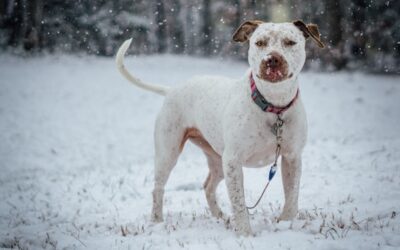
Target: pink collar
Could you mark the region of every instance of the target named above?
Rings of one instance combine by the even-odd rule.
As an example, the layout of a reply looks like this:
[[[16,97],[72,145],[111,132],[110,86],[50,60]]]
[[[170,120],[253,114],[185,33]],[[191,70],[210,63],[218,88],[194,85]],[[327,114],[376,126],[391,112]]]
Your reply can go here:
[[[251,73],[250,75],[250,80],[251,92],[251,96],[253,100],[262,110],[266,112],[270,112],[278,115],[281,114],[291,107],[297,98],[299,94],[299,90],[298,88],[295,97],[291,100],[289,104],[283,107],[278,107],[267,101],[262,95],[257,88],[253,77]]]

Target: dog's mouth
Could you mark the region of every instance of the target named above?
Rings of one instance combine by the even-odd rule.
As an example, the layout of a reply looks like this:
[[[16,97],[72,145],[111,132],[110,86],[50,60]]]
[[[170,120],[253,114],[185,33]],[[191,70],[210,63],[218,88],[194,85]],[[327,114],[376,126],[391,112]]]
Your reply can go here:
[[[273,83],[279,82],[287,78],[287,73],[284,69],[268,67],[261,74],[262,77],[261,78]]]
[[[286,61],[280,54],[276,53],[272,53],[268,55],[267,59],[263,60],[262,60],[258,77],[262,79],[272,83],[276,83],[284,80],[291,77],[292,75],[293,74],[288,75],[288,65]]]

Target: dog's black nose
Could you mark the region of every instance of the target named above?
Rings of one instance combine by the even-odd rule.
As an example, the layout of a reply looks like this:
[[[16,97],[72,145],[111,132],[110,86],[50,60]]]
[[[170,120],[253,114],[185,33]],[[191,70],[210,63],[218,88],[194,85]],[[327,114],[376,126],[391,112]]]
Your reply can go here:
[[[272,67],[276,67],[278,66],[280,61],[278,57],[270,55],[268,59],[267,58],[267,62],[268,66]]]

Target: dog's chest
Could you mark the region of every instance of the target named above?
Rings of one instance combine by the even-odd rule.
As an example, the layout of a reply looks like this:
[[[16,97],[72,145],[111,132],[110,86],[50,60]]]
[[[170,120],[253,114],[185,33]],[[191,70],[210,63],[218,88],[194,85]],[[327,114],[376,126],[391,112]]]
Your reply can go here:
[[[243,150],[245,150],[245,165],[251,167],[264,166],[273,162],[275,158],[277,146],[277,141],[276,132],[274,128],[276,121],[276,117],[272,114],[270,118],[262,121],[252,130],[248,131],[248,136],[242,141],[247,143],[243,143]],[[303,132],[299,130],[298,125],[289,120],[284,122],[282,129],[282,136],[281,147],[283,153],[290,153],[296,150],[301,142],[298,141],[301,137],[296,134]]]
[[[243,148],[246,152],[244,153],[245,157],[245,165],[257,167],[258,166],[264,166],[274,160],[275,152],[277,144],[276,137],[273,132],[273,126],[274,122],[270,121],[262,121],[257,127],[252,129],[248,130],[247,135],[243,140]]]

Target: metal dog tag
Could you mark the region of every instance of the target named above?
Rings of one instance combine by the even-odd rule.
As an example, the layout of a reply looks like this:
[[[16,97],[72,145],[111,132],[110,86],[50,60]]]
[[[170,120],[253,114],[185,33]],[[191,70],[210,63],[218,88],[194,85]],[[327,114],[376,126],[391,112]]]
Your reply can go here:
[[[276,136],[277,136],[277,133],[278,127],[276,123],[275,122],[271,128],[271,132]]]
[[[282,131],[281,131],[284,121],[278,116],[277,120],[276,121],[271,128],[271,132],[276,136],[278,136],[278,130],[280,133],[280,135]]]

